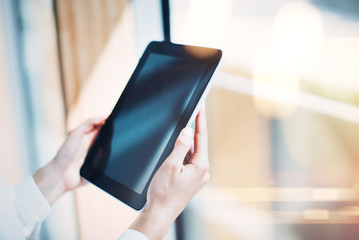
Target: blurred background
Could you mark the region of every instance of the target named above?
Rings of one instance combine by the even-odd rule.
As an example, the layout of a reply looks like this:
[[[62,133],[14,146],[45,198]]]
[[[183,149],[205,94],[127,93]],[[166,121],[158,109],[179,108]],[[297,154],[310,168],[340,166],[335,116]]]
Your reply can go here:
[[[209,132],[211,181],[195,198],[176,222],[166,238],[171,240],[198,239],[219,240],[322,240],[359,239],[359,72],[359,1],[353,0],[92,0],[0,0],[0,176],[14,186],[52,159],[68,131],[89,117],[109,113],[115,104],[147,44],[153,40],[169,40],[178,43],[220,48],[224,51],[222,64],[214,80],[214,85],[206,101]],[[73,193],[69,193],[57,203],[42,229],[43,239],[116,239],[139,214],[97,188],[89,184]]]

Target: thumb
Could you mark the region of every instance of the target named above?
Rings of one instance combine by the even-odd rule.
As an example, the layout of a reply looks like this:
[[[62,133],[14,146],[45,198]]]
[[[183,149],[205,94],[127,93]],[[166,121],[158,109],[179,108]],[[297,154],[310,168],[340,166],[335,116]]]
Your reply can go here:
[[[175,143],[174,149],[173,150],[168,158],[168,160],[174,163],[182,165],[185,158],[187,154],[191,148],[193,142],[193,138],[194,134],[192,128],[190,127],[185,127],[181,132]]]

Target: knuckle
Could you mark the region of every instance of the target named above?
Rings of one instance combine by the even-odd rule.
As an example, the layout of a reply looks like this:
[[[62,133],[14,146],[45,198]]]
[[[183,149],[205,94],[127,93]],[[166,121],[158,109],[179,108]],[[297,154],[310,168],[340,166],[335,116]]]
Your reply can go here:
[[[91,125],[95,123],[97,119],[98,118],[89,118],[88,120],[84,122],[84,125]]]
[[[202,171],[205,171],[203,172],[208,173],[209,169],[209,168],[208,164],[204,164],[202,167]]]
[[[166,164],[166,169],[169,171],[174,172],[178,170],[178,168],[177,164],[170,162]]]
[[[170,168],[171,170],[172,171],[176,171],[180,168],[175,164],[171,164]]]
[[[202,167],[200,168],[201,174],[202,176],[207,174],[208,172],[208,168],[206,167]]]
[[[203,179],[203,184],[205,184],[209,182],[210,180],[210,175],[208,171],[204,176]]]
[[[200,164],[202,165],[197,165],[197,170],[201,176],[203,176],[207,174],[209,170],[209,168],[208,164]]]
[[[178,138],[176,142],[176,146],[190,147],[191,145],[191,140],[187,137],[182,136]]]
[[[67,137],[75,134],[76,133],[75,129],[73,129],[67,132]]]

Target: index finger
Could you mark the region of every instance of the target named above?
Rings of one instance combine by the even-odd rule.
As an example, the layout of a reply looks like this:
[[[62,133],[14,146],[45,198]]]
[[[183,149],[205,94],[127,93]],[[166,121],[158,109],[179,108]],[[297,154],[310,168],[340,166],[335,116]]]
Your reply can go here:
[[[205,114],[205,110],[204,105],[203,105],[196,118],[195,134],[194,139],[194,154],[192,155],[197,156],[192,159],[191,163],[196,164],[202,165],[203,164],[208,164],[208,139],[207,126]]]

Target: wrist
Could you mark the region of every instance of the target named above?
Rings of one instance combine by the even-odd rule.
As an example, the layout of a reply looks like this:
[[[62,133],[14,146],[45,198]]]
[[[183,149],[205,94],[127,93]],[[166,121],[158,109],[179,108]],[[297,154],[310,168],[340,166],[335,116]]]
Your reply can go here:
[[[169,209],[158,206],[152,206],[154,205],[149,206],[147,205],[135,221],[130,227],[130,228],[138,231],[146,235],[149,239],[153,240],[162,239],[166,234],[175,220],[177,216],[176,214],[172,213]]]
[[[33,177],[40,190],[49,203],[51,205],[65,193],[67,192],[67,189],[64,180],[62,172],[57,168],[53,161],[47,164],[47,165],[36,172]]]

